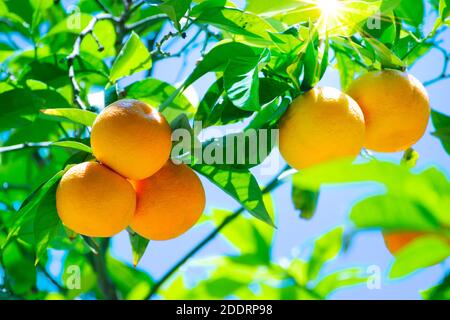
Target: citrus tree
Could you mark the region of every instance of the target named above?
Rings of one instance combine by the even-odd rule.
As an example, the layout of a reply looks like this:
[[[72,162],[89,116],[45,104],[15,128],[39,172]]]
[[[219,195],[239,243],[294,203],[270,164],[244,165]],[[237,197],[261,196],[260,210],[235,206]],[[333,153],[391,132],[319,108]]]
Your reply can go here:
[[[0,297],[7,299],[72,299],[76,298],[121,299],[227,299],[325,299],[338,289],[372,281],[364,268],[355,266],[330,273],[325,268],[354,241],[352,235],[365,230],[382,230],[387,246],[394,256],[389,278],[399,278],[447,260],[450,254],[450,183],[445,172],[434,167],[415,170],[419,155],[413,146],[423,135],[430,118],[445,151],[450,152],[450,117],[432,109],[426,88],[448,78],[447,68],[450,58],[445,46],[446,29],[450,21],[449,0],[278,0],[227,1],[223,0],[82,0],[70,2],[46,0],[0,0],[0,246]],[[304,220],[313,219],[323,185],[373,184],[380,190],[353,205],[350,215],[351,225],[339,226],[304,245],[311,253],[282,263],[273,260],[272,245],[278,216],[271,199],[272,192],[284,183],[292,184],[292,202]],[[170,240],[196,224],[213,224],[213,230],[158,279],[136,267],[151,241]],[[422,84],[407,71],[429,52],[440,52],[443,57],[442,73]],[[208,201],[197,174],[240,205],[236,211],[211,208],[200,217]],[[111,256],[111,237],[126,228],[135,267]],[[194,256],[219,235],[224,236],[239,254],[199,259]],[[184,59],[181,82],[171,84],[156,77],[173,58]],[[279,152],[289,165],[270,171],[267,184],[262,186],[253,173],[266,164]],[[449,277],[444,275],[441,282],[421,293],[427,299],[449,299]],[[208,271],[209,275],[189,286],[182,267],[187,264]],[[49,271],[52,249],[65,251],[59,278]],[[319,86],[320,80],[334,68],[339,73],[341,89]],[[239,125],[240,131],[202,139],[205,130]],[[198,81],[207,83],[204,95],[198,104],[188,96]],[[405,152],[400,163],[380,161],[384,157],[372,152]],[[41,289],[38,279],[45,279],[53,289]],[[231,142],[242,139],[241,149]]]

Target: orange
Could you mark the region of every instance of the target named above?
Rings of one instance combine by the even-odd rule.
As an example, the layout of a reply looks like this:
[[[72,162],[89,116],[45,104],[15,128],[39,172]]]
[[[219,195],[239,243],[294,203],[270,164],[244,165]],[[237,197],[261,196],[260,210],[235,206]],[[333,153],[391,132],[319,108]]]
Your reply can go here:
[[[167,161],[169,157],[171,149],[171,130],[166,120],[157,110],[145,103],[135,100],[121,100],[112,104],[103,110],[94,122],[91,135],[91,142],[93,153],[97,159],[118,173],[125,177],[138,180],[146,178],[150,176],[161,168]]]
[[[356,157],[362,148],[365,130],[363,113],[356,102],[347,95],[334,88],[325,87],[313,89],[295,99],[281,119],[279,131],[279,146],[281,154],[289,165],[300,170],[323,162],[350,157]]]
[[[80,234],[93,237],[109,237],[118,233],[127,227],[131,221],[135,210],[136,202],[136,194],[131,184],[124,178],[103,165],[95,162],[86,162],[76,165],[69,169],[63,176],[58,186],[56,194],[56,202],[58,214],[64,225],[70,229]]]
[[[174,238],[182,234],[192,227],[199,219],[205,207],[205,194],[201,181],[193,171],[187,166],[183,164],[176,165],[169,161],[162,169],[152,176],[144,180],[134,182],[135,189],[137,194],[137,204],[136,211],[130,227],[136,232],[147,239],[156,240],[166,240]]]
[[[411,242],[420,237],[424,235],[424,233],[422,232],[414,232],[408,231],[410,232],[401,232],[387,233],[383,233],[383,235],[386,246],[390,252],[394,255],[395,255],[405,247]]]
[[[425,134],[430,115],[430,107],[429,98],[426,90],[419,80],[410,74],[394,70],[385,70],[381,71],[370,72],[362,76],[353,82],[348,91],[349,95],[358,102],[363,112],[366,122],[366,138],[363,146],[369,149],[380,152],[396,152],[406,150],[415,144]]]

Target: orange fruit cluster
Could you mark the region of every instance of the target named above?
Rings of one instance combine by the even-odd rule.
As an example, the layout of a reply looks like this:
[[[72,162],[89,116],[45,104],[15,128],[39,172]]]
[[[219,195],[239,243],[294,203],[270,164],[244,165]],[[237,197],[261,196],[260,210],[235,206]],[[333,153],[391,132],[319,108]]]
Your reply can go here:
[[[413,76],[407,73],[394,70],[384,70],[368,73],[355,80],[351,85],[348,91],[344,93],[332,88],[316,88],[296,98],[280,121],[280,152],[288,164],[299,170],[325,162],[343,158],[355,158],[363,147],[378,152],[396,152],[406,150],[414,145],[425,133],[430,117],[430,104],[427,92],[423,85]],[[422,234],[416,232],[386,233],[384,237],[388,249],[394,254]]]
[[[280,121],[280,151],[285,160],[293,167],[299,170],[325,162],[342,158],[356,157],[363,147],[378,152],[396,152],[406,150],[415,144],[425,133],[430,116],[430,104],[428,95],[423,85],[413,76],[404,72],[393,70],[384,70],[368,73],[355,80],[350,87],[347,94],[332,88],[316,88],[296,98]]]
[[[136,232],[146,238],[153,240],[166,240],[177,237],[188,230],[197,222],[205,207],[205,194],[201,181],[189,167],[183,164],[175,165],[170,161],[171,141],[171,130],[163,115],[147,104],[136,100],[120,100],[104,109],[93,124],[91,136],[91,144],[94,155],[98,162],[86,162],[74,166],[65,173],[60,182],[56,193],[57,211],[64,225],[77,233],[94,237],[110,237],[130,226]]]

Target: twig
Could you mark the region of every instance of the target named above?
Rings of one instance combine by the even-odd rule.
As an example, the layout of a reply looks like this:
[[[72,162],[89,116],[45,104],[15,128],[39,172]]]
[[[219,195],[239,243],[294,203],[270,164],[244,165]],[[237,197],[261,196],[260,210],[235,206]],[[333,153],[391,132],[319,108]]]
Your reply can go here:
[[[111,11],[100,1],[102,0],[95,0],[95,1],[100,8],[106,13],[111,14]]]
[[[111,281],[108,275],[107,270],[106,264],[105,257],[106,252],[109,245],[109,239],[104,239],[106,240],[102,243],[100,251],[96,254],[92,253],[90,255],[91,259],[94,269],[98,275],[99,285],[105,298],[109,300],[119,300],[114,285]]]
[[[245,211],[245,207],[241,207],[224,219],[222,223],[218,226],[208,235],[199,243],[177,262],[173,267],[168,270],[158,282],[156,282],[146,299],[152,298],[157,292],[162,285],[185,263],[193,256],[204,247],[220,233],[220,231],[233,221],[242,213]],[[263,194],[270,192],[278,187],[282,182],[279,178],[283,173],[290,168],[287,166],[281,170],[267,185],[262,191]]]
[[[11,190],[19,190],[28,191],[31,189],[29,185],[25,185],[13,184],[6,182],[5,182],[1,185],[1,189],[4,191]]]
[[[92,34],[94,38],[97,42],[98,45],[99,43],[97,38],[94,34],[94,28],[97,22],[103,20],[107,20],[118,21],[118,19],[110,14],[102,13],[104,14],[99,14],[93,17],[88,24],[82,31],[78,36],[75,41],[72,52],[68,55],[66,59],[68,64],[68,71],[69,77],[73,91],[73,96],[74,102],[79,108],[83,109],[87,109],[86,105],[85,105],[80,96],[81,92],[80,86],[76,79],[74,67],[74,62],[77,57],[79,57],[81,44],[83,40],[88,34]],[[99,44],[99,49],[101,48]]]
[[[125,29],[129,31],[136,29],[149,23],[152,22],[160,20],[166,20],[167,18],[167,16],[163,14],[160,14],[148,17],[147,17],[141,20],[131,24],[127,25],[125,25]]]
[[[163,44],[173,37],[177,36],[179,34],[171,31],[170,32],[163,36],[160,41],[155,43],[155,47],[157,47],[151,53],[152,56],[154,56],[158,55],[164,57],[170,56],[170,53],[168,52],[164,52],[162,49]]]
[[[131,7],[132,3],[132,0],[122,0],[124,7],[125,11],[129,11]]]
[[[436,44],[435,43],[434,47],[441,52],[444,58],[444,62],[442,70],[440,74],[435,78],[424,82],[424,86],[429,86],[443,80],[450,78],[450,74],[447,73],[450,61],[450,55],[445,49],[440,46]]]
[[[133,13],[143,5],[146,3],[144,2],[146,1],[142,0],[137,2],[136,3],[133,7],[130,8],[129,13],[131,15]]]
[[[54,279],[52,275],[49,274],[49,273],[44,266],[38,266],[40,271],[46,276],[46,278],[64,294],[67,290],[67,289],[60,284]]]
[[[30,148],[46,148],[51,146],[52,142],[48,141],[50,142],[40,142],[38,143],[30,142],[14,145],[2,147],[0,147],[0,153],[4,153],[18,150]]]
[[[427,35],[416,43],[410,50],[405,53],[401,59],[403,61],[411,54],[422,45],[426,43],[429,40],[433,38],[443,31],[443,29],[441,29],[442,25],[442,23],[437,25],[436,25]]]

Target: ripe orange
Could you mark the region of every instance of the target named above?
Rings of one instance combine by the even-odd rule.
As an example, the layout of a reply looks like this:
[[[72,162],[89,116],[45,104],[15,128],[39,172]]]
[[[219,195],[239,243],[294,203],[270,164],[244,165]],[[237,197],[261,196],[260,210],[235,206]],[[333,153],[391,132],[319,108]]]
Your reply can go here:
[[[366,122],[366,137],[364,146],[372,150],[380,152],[396,152],[408,149],[422,137],[426,130],[430,115],[430,106],[428,94],[423,85],[413,75],[394,70],[382,70],[384,71],[369,72],[353,82],[348,91],[349,95],[358,102],[363,112]]]
[[[394,255],[395,255],[405,247],[411,242],[420,237],[424,235],[424,233],[422,232],[414,232],[408,231],[410,232],[399,232],[387,233],[383,233],[383,236],[386,246],[390,252]]]
[[[167,161],[169,157],[171,148],[171,130],[165,118],[155,109],[145,103],[135,100],[120,100],[107,107],[97,118],[92,128],[91,141],[92,149],[95,156],[98,160],[125,177],[138,180],[146,178],[150,176],[160,169]]]
[[[289,165],[297,169],[301,169],[324,162],[341,158],[356,157],[362,148],[365,130],[363,114],[357,103],[347,95],[334,88],[325,87],[313,89],[295,99],[290,106],[280,122],[279,141],[280,152]]]
[[[95,162],[86,162],[76,165],[69,169],[63,176],[58,186],[56,194],[56,202],[58,214],[65,226],[74,231],[83,235],[95,237],[109,237],[114,235],[126,228],[130,223],[134,213],[136,204],[136,195],[131,184],[124,178],[103,165]]]
[[[166,240],[177,237],[189,229],[198,221],[205,207],[205,194],[201,181],[193,171],[187,166],[183,164],[176,165],[169,161],[162,169],[152,176],[144,180],[134,182],[135,189],[137,194],[137,204],[136,211],[131,224],[132,229],[142,236],[152,240]]]

